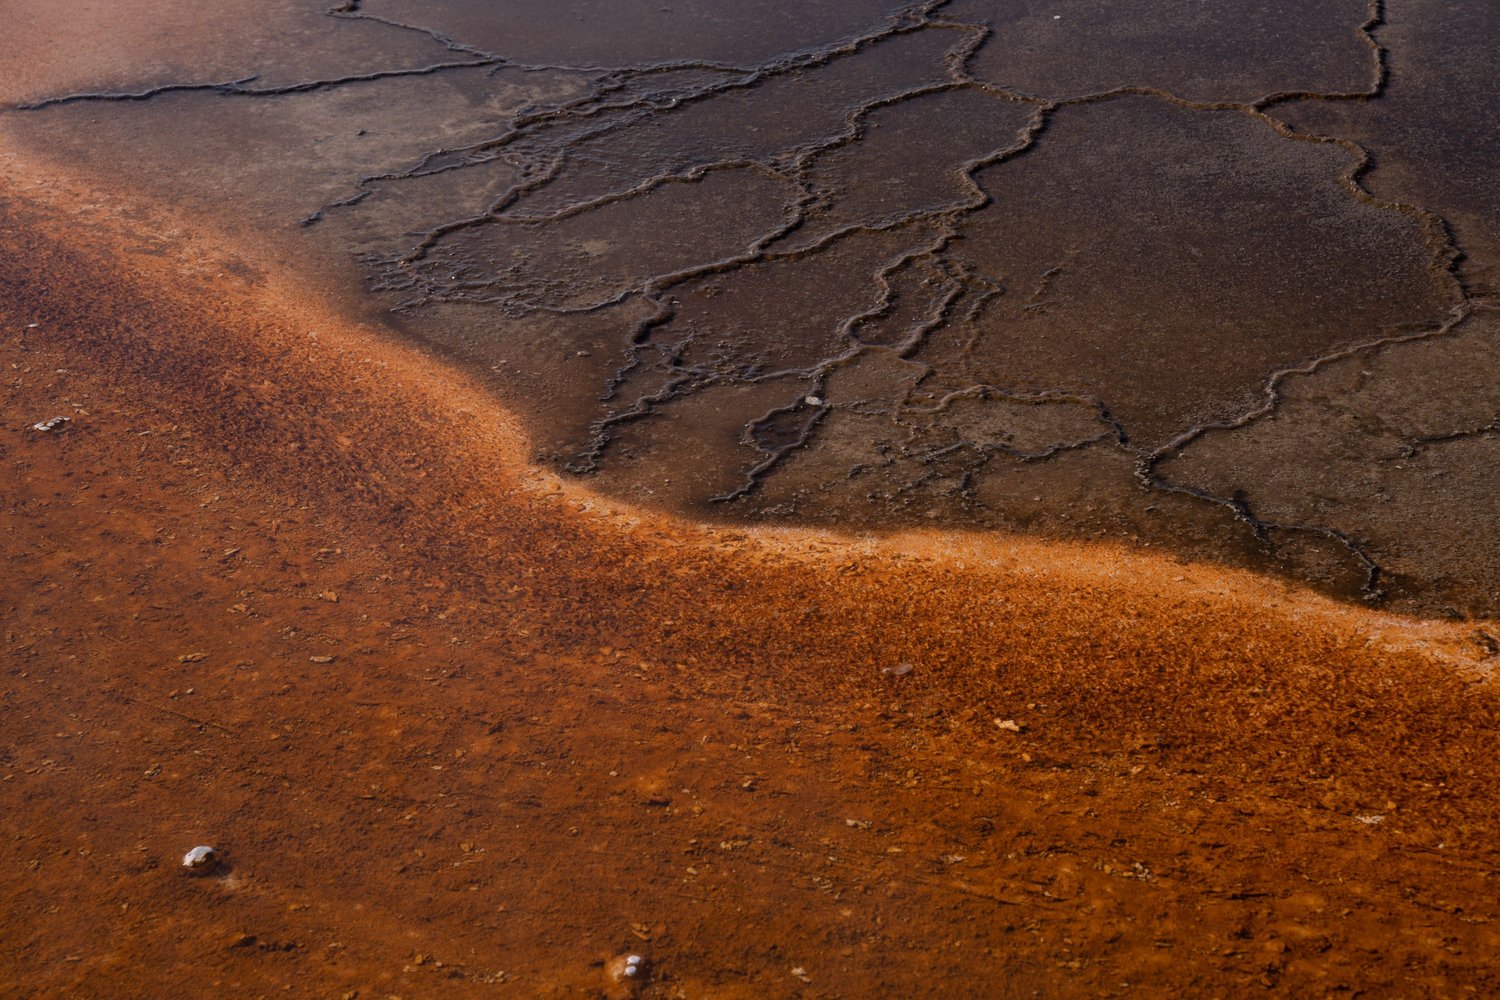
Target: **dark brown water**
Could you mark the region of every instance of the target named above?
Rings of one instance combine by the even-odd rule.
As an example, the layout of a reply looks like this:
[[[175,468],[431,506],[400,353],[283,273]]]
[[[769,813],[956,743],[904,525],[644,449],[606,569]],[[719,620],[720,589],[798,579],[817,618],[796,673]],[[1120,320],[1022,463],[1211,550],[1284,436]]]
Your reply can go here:
[[[1500,18],[1491,5],[1417,0],[1206,4],[1198,2],[710,3],[346,3],[335,10],[282,0],[257,14],[148,2],[115,51],[33,48],[46,88],[12,86],[3,127],[39,150],[147,189],[278,244],[332,292],[379,305],[392,325],[483,371],[530,425],[541,459],[623,495],[710,517],[876,527],[932,523],[1129,539],[1296,574],[1332,589],[1431,613],[1500,614],[1500,323],[1491,308],[1500,243],[1500,118],[1492,113]],[[138,28],[151,17],[172,28],[170,42]]]

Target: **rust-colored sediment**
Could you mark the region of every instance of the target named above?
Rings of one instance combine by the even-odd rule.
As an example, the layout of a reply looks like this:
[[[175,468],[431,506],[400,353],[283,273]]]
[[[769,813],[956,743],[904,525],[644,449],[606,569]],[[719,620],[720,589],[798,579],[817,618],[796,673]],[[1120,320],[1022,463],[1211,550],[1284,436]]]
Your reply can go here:
[[[3,159],[0,360],[4,365],[4,730],[0,964],[16,995],[395,995],[902,996],[1309,994],[1346,990],[1405,996],[1494,992],[1497,777],[1493,625],[1419,623],[1335,603],[1272,579],[1120,549],[951,534],[852,539],[785,531],[708,529],[602,499],[527,466],[527,441],[492,397],[435,358],[339,318],[251,249],[224,247],[208,227],[81,191]],[[181,852],[202,841],[228,850],[228,869],[198,880],[176,871]],[[645,985],[612,983],[607,959],[631,949],[647,957]],[[61,434],[26,429],[57,413],[74,417]]]

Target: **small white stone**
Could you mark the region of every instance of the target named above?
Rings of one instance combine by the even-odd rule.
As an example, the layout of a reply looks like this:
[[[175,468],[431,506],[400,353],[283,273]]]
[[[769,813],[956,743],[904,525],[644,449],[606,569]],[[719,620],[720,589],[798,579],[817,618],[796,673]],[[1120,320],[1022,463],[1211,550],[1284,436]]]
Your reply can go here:
[[[209,846],[196,846],[185,854],[182,861],[183,868],[191,872],[201,872],[209,870],[217,864],[218,854],[214,848]]]
[[[823,406],[823,400],[815,395],[809,395],[804,398],[805,403],[810,406]]]

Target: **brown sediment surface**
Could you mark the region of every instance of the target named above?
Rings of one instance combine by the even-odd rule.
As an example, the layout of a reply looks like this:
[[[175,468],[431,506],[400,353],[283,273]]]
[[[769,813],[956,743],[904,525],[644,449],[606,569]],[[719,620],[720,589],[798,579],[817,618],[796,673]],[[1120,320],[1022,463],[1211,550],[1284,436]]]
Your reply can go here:
[[[439,349],[486,384],[521,422],[535,461],[617,498],[720,524],[893,531],[932,526],[1133,545],[1291,577],[1347,599],[1448,620],[1500,614],[1500,491],[1494,478],[1500,358],[1491,308],[1499,137],[1489,124],[1500,19],[1443,3],[1328,0],[1258,4],[845,0],[810,11],[785,2],[576,5],[464,0],[270,3],[262,12],[141,0],[131,21],[26,2],[9,46],[22,70],[3,93],[8,137],[31,157],[209,218],[232,239],[269,246],[326,301]],[[171,23],[169,39],[140,26]]]
[[[1321,102],[1307,99],[1281,107],[1276,114],[1304,132],[1334,136],[1356,142],[1375,153],[1376,163],[1367,184],[1379,197],[1434,207],[1448,220],[1466,254],[1459,266],[1475,297],[1493,298],[1500,290],[1495,261],[1500,258],[1500,162],[1494,154],[1500,143],[1500,125],[1483,95],[1493,91],[1498,75],[1491,54],[1500,31],[1500,10],[1491,5],[1460,9],[1436,0],[1409,0],[1384,6],[1379,36],[1388,51],[1390,78],[1378,101]]]
[[[1322,995],[1446,996],[1495,993],[1500,739],[1493,622],[1423,622],[1334,602],[1275,578],[1115,546],[945,532],[858,537],[779,528],[708,527],[620,503],[531,465],[532,445],[489,388],[436,356],[347,318],[256,243],[225,240],[209,220],[78,185],[7,153],[0,196],[0,364],[4,364],[4,727],[0,958],[7,987],[20,996],[392,995],[899,996]],[[185,877],[177,859],[196,842],[218,845],[229,859],[212,877]],[[612,983],[606,961],[629,951],[647,958],[640,984]],[[61,431],[29,429],[50,416],[72,417]]]
[[[357,24],[330,17],[327,5],[289,0],[268,0],[252,5],[223,0],[132,0],[127,4],[90,1],[68,5],[17,3],[6,6],[8,30],[0,41],[0,62],[10,70],[0,82],[0,101],[7,105],[52,97],[61,92],[125,89],[135,91],[176,84],[201,74],[205,82],[243,81],[261,86],[287,85],[315,76],[353,76],[368,68],[372,56],[389,69],[413,70],[453,55],[429,38],[370,22]]]
[[[1311,94],[1363,94],[1371,85],[1378,46],[1366,29],[1379,23],[1379,0],[1273,0],[1255,5],[1197,3],[1193,0],[1130,0],[1102,5],[1082,0],[1021,0],[999,4],[986,0],[957,0],[942,7],[943,14],[959,21],[978,20],[992,25],[996,37],[974,59],[975,76],[1001,86],[1034,95],[1081,96],[1117,88],[1153,87],[1189,100],[1250,102],[1288,92]]]

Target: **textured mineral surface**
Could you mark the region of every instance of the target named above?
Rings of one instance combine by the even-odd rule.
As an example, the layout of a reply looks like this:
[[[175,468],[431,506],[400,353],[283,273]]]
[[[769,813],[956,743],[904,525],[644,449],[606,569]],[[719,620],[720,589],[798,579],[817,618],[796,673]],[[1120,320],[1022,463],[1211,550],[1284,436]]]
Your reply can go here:
[[[284,0],[254,14],[141,3],[111,39],[79,13],[30,12],[50,29],[40,54],[17,38],[7,127],[19,142],[278,236],[290,254],[406,332],[470,364],[525,418],[539,459],[618,496],[714,519],[890,528],[926,524],[1132,541],[1300,576],[1336,592],[1430,614],[1493,615],[1500,586],[1494,327],[1487,306],[1500,230],[1500,131],[1488,109],[1500,15],[1437,2],[1220,4],[850,0],[805,11],[797,4],[350,2],[328,11]],[[166,39],[141,27],[153,15],[183,33]]]
[[[21,997],[579,997],[1496,996],[1500,932],[1500,174],[1500,6],[1451,0],[835,0],[119,0],[0,0],[0,992]],[[193,844],[214,844],[214,866],[183,870]]]

